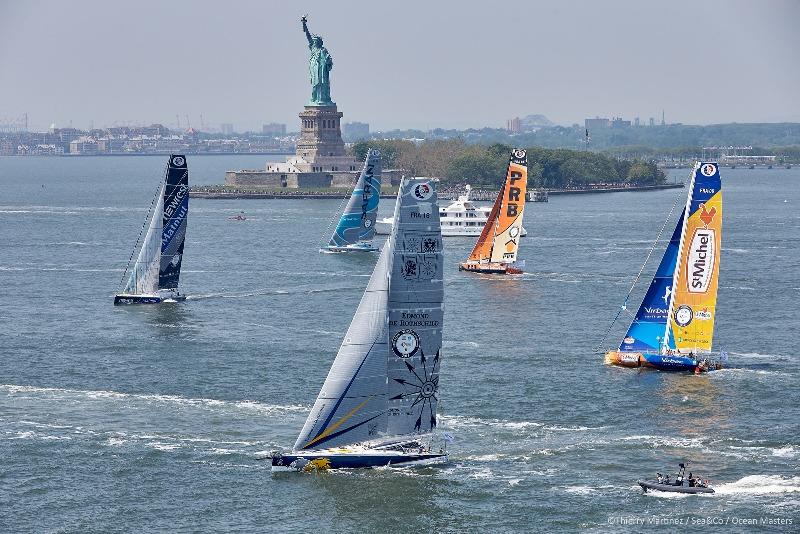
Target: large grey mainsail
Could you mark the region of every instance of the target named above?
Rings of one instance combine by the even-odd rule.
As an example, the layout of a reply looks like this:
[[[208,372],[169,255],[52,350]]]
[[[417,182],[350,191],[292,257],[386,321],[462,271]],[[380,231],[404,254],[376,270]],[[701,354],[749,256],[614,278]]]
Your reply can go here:
[[[389,406],[387,435],[403,435],[428,432],[435,428],[442,336],[443,314],[443,252],[437,198],[434,181],[415,178],[401,193],[403,197],[395,216],[390,249],[394,258],[390,275],[388,302],[388,332],[389,348],[387,365]]]
[[[438,356],[441,345],[442,299],[442,249],[435,186],[430,179],[405,179],[401,185],[396,206],[393,233],[382,252],[340,349],[314,405],[294,446],[295,450],[322,448],[352,444],[384,436],[425,432],[435,426],[436,392],[438,381]],[[410,272],[410,261],[420,268],[416,274]],[[428,379],[415,383],[415,373]],[[389,392],[401,398],[389,400]],[[399,326],[413,320],[412,326]],[[435,322],[436,327],[424,325]]]
[[[383,249],[364,294],[330,371],[294,447],[298,450],[349,444],[373,438],[385,433],[387,404],[386,389],[386,307],[388,291],[387,276],[388,249]]]

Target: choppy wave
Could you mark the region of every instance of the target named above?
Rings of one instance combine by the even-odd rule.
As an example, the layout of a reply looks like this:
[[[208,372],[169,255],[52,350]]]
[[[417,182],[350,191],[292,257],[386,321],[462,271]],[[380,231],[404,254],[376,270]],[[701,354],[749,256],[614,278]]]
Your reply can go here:
[[[173,395],[147,394],[138,394],[99,390],[78,390],[21,385],[0,384],[0,391],[6,392],[8,395],[17,397],[29,395],[62,398],[70,397],[91,400],[132,400],[150,403],[159,403],[186,406],[233,408],[246,410],[268,415],[289,412],[307,412],[309,407],[298,405],[278,405],[266,404],[251,400],[234,401],[200,398],[190,398]]]
[[[539,428],[550,431],[579,432],[602,429],[603,427],[569,426],[549,425],[540,422],[528,421],[512,421],[501,419],[487,419],[465,416],[449,415],[440,417],[444,425],[454,428],[465,428],[486,426],[487,427],[502,428],[512,430],[519,430],[531,428]]]

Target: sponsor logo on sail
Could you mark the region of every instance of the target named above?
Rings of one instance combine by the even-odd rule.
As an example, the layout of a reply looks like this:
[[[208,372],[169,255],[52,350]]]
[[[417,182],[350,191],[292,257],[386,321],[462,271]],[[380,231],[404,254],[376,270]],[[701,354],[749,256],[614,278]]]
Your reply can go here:
[[[676,324],[681,327],[685,327],[689,325],[692,321],[694,315],[692,308],[687,305],[682,305],[675,311],[674,316]]]
[[[702,228],[696,230],[690,244],[687,266],[687,288],[690,293],[707,293],[712,279],[712,275],[714,267],[715,251],[715,233],[713,229]]]
[[[694,317],[698,320],[710,320],[712,317],[712,313],[706,308],[702,309],[702,310],[695,312]]]
[[[185,160],[184,158],[180,156],[175,156],[172,161],[174,166],[178,166],[179,167],[184,165],[185,164]]]
[[[630,336],[623,338],[623,343],[626,344],[633,344],[635,341],[636,340],[632,337]]]
[[[705,163],[707,164],[702,165],[700,171],[701,169],[701,173],[705,176],[710,177],[715,175],[717,170],[715,165],[710,163]]]
[[[705,203],[700,204],[701,213],[699,217],[703,223],[706,228],[711,224],[716,213],[716,207],[712,206],[710,210],[707,209]]]
[[[429,183],[422,183],[415,186],[413,192],[415,197],[419,200],[426,200],[432,197],[433,189]]]
[[[392,351],[399,357],[405,359],[414,355],[417,351],[419,347],[419,337],[416,332],[410,329],[397,331],[392,340]]]

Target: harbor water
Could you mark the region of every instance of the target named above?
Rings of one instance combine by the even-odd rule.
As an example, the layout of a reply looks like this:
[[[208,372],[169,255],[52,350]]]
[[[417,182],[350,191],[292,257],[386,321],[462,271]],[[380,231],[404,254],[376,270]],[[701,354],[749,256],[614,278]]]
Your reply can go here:
[[[445,325],[440,387],[440,428],[454,435],[447,466],[273,475],[258,453],[292,446],[332,362],[371,273],[377,255],[319,254],[319,245],[329,237],[340,200],[191,200],[181,285],[189,300],[179,304],[115,307],[111,304],[154,194],[161,184],[166,157],[0,158],[0,490],[2,531],[67,532],[172,531],[501,532],[641,531],[645,525],[723,524],[728,533],[752,530],[795,531],[800,520],[800,435],[797,302],[800,297],[800,169],[722,169],[725,212],[715,348],[729,353],[729,368],[700,376],[608,367],[597,349],[676,198],[682,207],[686,190],[551,197],[549,203],[527,203],[520,258],[526,260],[526,274],[512,277],[475,276],[457,270],[475,242],[472,238],[445,239]],[[717,493],[703,496],[643,494],[635,480],[677,470],[679,461],[712,483]],[[219,184],[226,169],[262,167],[264,156],[188,156],[191,185]],[[629,304],[637,307],[664,248],[658,246]],[[624,313],[601,348],[615,347],[630,321]],[[394,201],[382,200],[379,217],[391,214]],[[243,211],[247,220],[229,219]]]

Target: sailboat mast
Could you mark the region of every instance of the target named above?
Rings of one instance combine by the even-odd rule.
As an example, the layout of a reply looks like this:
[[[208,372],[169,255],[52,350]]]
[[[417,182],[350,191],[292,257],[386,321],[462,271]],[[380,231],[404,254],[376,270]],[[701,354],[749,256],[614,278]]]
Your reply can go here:
[[[673,311],[675,296],[675,289],[677,286],[677,280],[679,276],[685,242],[685,237],[693,196],[696,170],[696,165],[692,173],[689,185],[689,190],[685,207],[676,263],[673,275],[672,284],[670,288],[670,295],[664,338],[662,346],[662,352],[666,351],[669,344],[669,337],[671,329]]]

